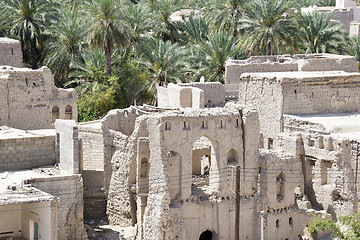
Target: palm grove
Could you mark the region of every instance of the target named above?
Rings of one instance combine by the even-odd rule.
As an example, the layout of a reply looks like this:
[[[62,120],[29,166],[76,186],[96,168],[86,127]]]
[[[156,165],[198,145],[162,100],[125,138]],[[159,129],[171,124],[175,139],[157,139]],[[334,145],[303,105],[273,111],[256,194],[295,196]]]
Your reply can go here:
[[[57,87],[75,87],[79,96],[78,101],[79,121],[85,121],[102,117],[109,109],[126,107],[134,103],[155,103],[156,85],[164,85],[170,82],[185,81],[185,74],[191,74],[192,81],[198,81],[202,75],[208,81],[224,81],[225,63],[228,58],[243,59],[252,55],[265,55],[305,53],[320,53],[324,52],[356,55],[360,61],[360,39],[350,39],[339,23],[331,20],[331,14],[323,13],[301,15],[299,9],[312,5],[325,6],[334,5],[334,0],[287,0],[127,0],[0,0],[0,36],[20,39],[25,66],[35,69],[45,65],[52,69]],[[180,21],[174,21],[171,15],[181,9],[189,9],[193,10]]]

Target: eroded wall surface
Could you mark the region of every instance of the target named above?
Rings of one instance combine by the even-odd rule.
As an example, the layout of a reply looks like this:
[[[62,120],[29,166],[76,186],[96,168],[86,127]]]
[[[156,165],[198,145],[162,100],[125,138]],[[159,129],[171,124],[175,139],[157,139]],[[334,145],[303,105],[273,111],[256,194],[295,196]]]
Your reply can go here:
[[[11,127],[28,130],[33,129],[46,129],[53,128],[53,123],[57,118],[66,119],[72,119],[77,120],[76,93],[74,89],[59,89],[55,87],[53,77],[50,71],[47,67],[43,67],[37,70],[33,70],[25,68],[1,67],[0,70],[0,100],[0,125],[5,125]]]
[[[14,39],[6,38],[0,38],[0,66],[9,66],[21,68],[23,67],[23,63],[22,61],[23,57],[21,49],[20,41]]]

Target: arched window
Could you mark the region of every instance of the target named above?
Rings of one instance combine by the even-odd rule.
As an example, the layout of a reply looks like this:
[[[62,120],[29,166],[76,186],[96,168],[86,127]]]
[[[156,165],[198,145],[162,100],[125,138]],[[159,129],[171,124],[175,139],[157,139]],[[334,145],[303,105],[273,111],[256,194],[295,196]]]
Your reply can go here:
[[[147,177],[148,167],[148,160],[145,158],[144,157],[141,161],[141,166],[140,177]]]
[[[72,119],[72,107],[69,105],[68,104],[65,108],[65,119]]]
[[[238,153],[233,147],[232,149],[228,151],[227,159],[227,163],[231,165],[237,165],[238,161]]]
[[[54,123],[56,119],[59,119],[59,108],[56,106],[55,105],[52,109],[52,122]]]
[[[285,190],[284,186],[285,182],[285,177],[283,173],[281,172],[276,178],[276,194],[277,194],[276,196],[278,201],[281,202],[284,198]]]

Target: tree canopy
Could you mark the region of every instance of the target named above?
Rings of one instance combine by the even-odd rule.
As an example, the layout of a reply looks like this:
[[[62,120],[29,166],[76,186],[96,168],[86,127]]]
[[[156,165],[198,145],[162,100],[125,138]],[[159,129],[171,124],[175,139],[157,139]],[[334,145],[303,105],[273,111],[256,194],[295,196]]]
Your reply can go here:
[[[334,0],[291,0],[287,1],[277,0],[74,0],[70,1],[38,0],[0,0],[0,35],[20,39],[25,67],[37,68],[47,64],[54,75],[55,83],[58,87],[75,87],[78,92],[79,120],[83,121],[98,118],[112,108],[126,107],[135,103],[155,103],[156,86],[174,82],[185,82],[187,76],[191,76],[191,81],[198,81],[203,76],[206,81],[217,81],[224,82],[225,64],[228,58],[243,59],[250,55],[265,55],[327,52],[341,54],[354,54],[359,61],[359,39],[349,39],[348,34],[337,21],[332,21],[332,14],[314,12],[306,15],[301,15],[299,9],[315,4],[319,6],[334,5]]]

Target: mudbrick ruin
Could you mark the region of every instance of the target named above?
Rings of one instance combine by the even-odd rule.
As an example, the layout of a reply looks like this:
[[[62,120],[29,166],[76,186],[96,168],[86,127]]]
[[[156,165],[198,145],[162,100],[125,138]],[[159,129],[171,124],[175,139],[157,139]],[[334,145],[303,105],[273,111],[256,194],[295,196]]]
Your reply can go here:
[[[73,89],[59,89],[55,87],[51,73],[46,66],[38,70],[23,69],[19,41],[0,37],[0,183],[0,239],[87,239],[94,239],[86,222],[96,219],[105,219],[112,225],[134,229],[133,235],[125,239],[162,239],[234,239],[236,219],[235,215],[236,169],[240,169],[240,191],[239,225],[240,239],[282,239],[318,239],[327,234],[320,232],[310,237],[305,227],[315,214],[334,219],[357,211],[358,197],[360,134],[360,75],[355,57],[326,54],[267,56],[250,58],[242,61],[228,60],[226,67],[226,83],[194,82],[158,87],[158,107],[146,105],[113,110],[100,120],[77,124],[76,94]]]

